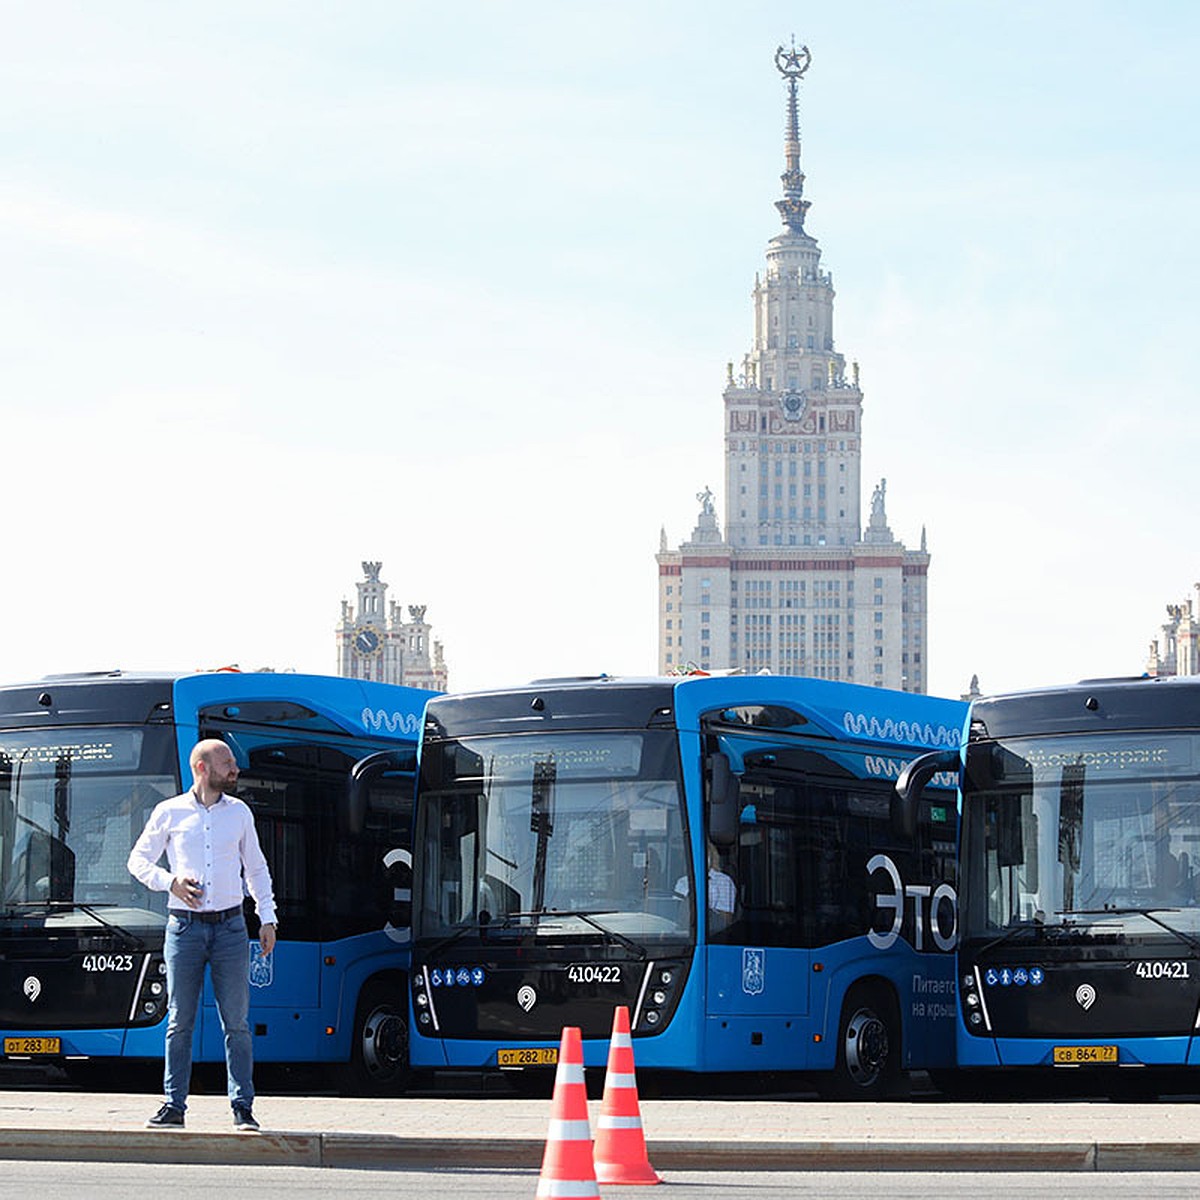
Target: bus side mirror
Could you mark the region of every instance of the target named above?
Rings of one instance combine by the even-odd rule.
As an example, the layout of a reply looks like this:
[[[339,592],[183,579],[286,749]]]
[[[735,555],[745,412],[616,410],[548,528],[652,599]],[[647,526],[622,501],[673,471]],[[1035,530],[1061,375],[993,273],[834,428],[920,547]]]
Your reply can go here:
[[[412,770],[413,754],[411,750],[392,749],[376,752],[356,762],[351,769],[348,787],[344,798],[343,819],[345,831],[352,837],[362,836],[365,826],[369,786],[383,774],[391,770]]]
[[[958,773],[961,765],[959,750],[942,750],[926,753],[909,762],[902,771],[896,782],[895,791],[898,802],[893,822],[900,832],[909,837],[915,833],[918,804],[925,788],[936,773],[948,770]]]
[[[959,750],[943,750],[924,754],[909,762],[898,777],[895,787],[896,792],[904,803],[914,803],[919,800],[925,788],[934,775],[942,771],[951,770],[957,774],[961,764]]]
[[[708,812],[708,839],[719,848],[728,848],[736,843],[738,831],[740,785],[738,777],[732,770],[727,756],[719,752],[711,755],[708,761],[709,783],[707,802]]]

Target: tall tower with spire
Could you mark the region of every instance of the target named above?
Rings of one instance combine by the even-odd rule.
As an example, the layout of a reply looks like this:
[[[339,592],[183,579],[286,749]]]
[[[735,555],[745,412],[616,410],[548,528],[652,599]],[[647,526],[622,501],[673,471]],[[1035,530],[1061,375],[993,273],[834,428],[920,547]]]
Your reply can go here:
[[[775,204],[784,226],[767,244],[765,270],[756,274],[753,292],[754,341],[737,369],[729,362],[724,393],[725,523],[722,535],[707,487],[693,537],[672,551],[663,532],[659,555],[659,667],[660,671],[737,669],[841,679],[917,692],[926,691],[926,582],[929,559],[923,530],[920,551],[909,551],[895,539],[885,517],[886,480],[875,487],[868,522],[863,528],[860,502],[863,400],[857,363],[848,364],[834,344],[833,276],[823,269],[817,240],[804,228],[810,204],[804,197],[798,89],[812,61],[808,48],[793,44],[777,49],[774,62],[786,86],[783,195]]]

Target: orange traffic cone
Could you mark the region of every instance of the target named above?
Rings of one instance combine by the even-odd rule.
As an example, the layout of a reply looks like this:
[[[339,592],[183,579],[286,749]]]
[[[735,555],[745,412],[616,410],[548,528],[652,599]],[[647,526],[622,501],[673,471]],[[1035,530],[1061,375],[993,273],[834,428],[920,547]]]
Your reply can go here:
[[[600,1200],[592,1156],[593,1148],[588,1112],[583,1060],[581,1029],[577,1027],[563,1027],[552,1102],[551,1116],[537,1193],[537,1198],[572,1198],[576,1200]]]
[[[616,1185],[657,1184],[662,1181],[649,1163],[638,1100],[628,1007],[616,1008],[595,1146],[595,1172],[599,1183]]]

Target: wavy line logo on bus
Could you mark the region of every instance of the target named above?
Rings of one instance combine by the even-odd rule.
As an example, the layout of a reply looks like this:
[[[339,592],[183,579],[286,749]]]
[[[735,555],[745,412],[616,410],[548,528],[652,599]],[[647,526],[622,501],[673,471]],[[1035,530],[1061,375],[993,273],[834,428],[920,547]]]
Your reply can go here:
[[[908,761],[872,755],[864,755],[863,761],[866,772],[873,777],[897,779],[908,764]],[[956,772],[944,771],[933,774],[929,786],[950,789],[956,788],[958,784],[958,776]]]
[[[876,739],[913,744],[954,748],[960,745],[961,730],[940,725],[936,726],[906,721],[895,721],[890,717],[880,720],[878,716],[859,713],[845,712],[843,720],[844,728],[848,733],[867,736]]]
[[[385,731],[390,734],[402,733],[419,734],[421,727],[420,714],[411,713],[388,712],[382,709],[363,708],[361,717],[364,728],[376,732]]]

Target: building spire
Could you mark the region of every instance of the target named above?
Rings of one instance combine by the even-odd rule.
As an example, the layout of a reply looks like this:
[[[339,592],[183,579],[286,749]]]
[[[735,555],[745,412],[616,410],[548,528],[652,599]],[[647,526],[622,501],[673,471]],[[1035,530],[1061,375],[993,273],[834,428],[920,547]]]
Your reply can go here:
[[[775,66],[787,81],[788,93],[787,121],[785,139],[785,171],[781,176],[785,196],[775,205],[789,231],[804,234],[804,219],[811,204],[803,199],[803,186],[805,177],[800,166],[800,139],[798,113],[798,84],[811,64],[811,54],[806,46],[796,47],[793,36],[790,48],[778,46],[775,57]]]

